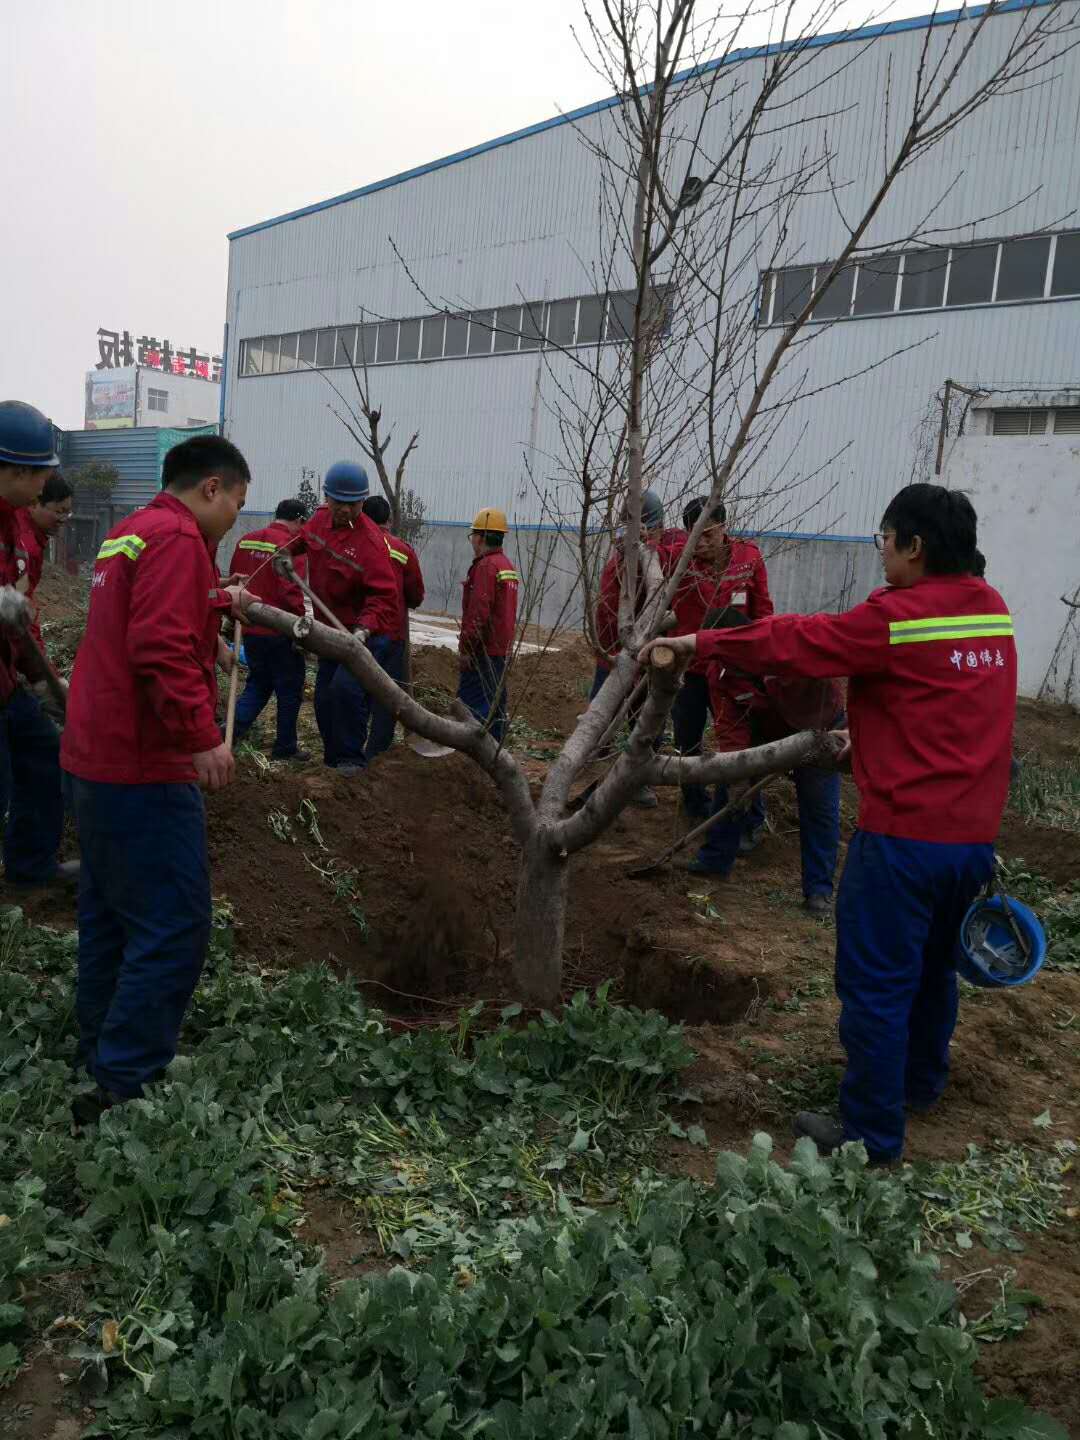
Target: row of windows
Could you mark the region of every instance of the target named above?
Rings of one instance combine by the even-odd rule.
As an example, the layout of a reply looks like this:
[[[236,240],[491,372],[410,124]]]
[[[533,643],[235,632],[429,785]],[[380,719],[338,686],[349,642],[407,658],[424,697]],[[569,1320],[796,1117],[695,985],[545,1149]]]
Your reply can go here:
[[[842,268],[818,302],[811,317],[816,323],[856,316],[1080,295],[1080,230],[1056,235],[1031,236],[995,242],[877,254]],[[788,324],[797,316],[830,266],[792,266],[765,275],[759,324]]]
[[[240,376],[267,375],[308,368],[321,369],[356,367],[532,351],[549,344],[568,347],[623,341],[632,332],[635,292],[619,292],[543,302],[530,302],[454,315],[438,314],[249,338],[241,342]],[[670,323],[670,313],[665,313],[665,324]]]
[[[1073,435],[1080,434],[1080,407],[1066,407],[1051,410],[1044,408],[1016,408],[994,410],[992,435],[1010,437],[1043,435],[1048,433]]]

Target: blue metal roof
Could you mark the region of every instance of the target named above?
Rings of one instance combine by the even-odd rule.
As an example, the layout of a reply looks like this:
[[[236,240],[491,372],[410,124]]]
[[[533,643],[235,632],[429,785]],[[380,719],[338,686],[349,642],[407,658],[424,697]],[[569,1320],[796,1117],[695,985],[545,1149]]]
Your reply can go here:
[[[230,242],[272,227],[381,191],[567,123],[573,123],[612,108],[619,103],[618,96],[612,96],[350,191],[231,232],[226,236]],[[684,80],[696,73],[707,73],[719,66],[767,56],[801,47],[808,49],[879,37],[979,18],[995,7],[990,3],[887,22],[776,44],[745,48],[732,52],[722,59],[688,69],[675,77],[676,81]],[[1053,4],[1057,0],[1005,0],[997,8],[997,14],[1003,14]]]

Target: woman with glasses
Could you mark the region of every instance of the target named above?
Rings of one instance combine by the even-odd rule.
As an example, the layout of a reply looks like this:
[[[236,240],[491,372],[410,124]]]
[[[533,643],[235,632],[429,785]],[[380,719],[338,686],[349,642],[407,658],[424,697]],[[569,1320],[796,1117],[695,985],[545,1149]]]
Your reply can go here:
[[[650,642],[670,646],[676,653],[738,667],[750,673],[817,678],[848,677],[849,751],[861,805],[838,894],[836,981],[842,1008],[839,1033],[849,1059],[840,1092],[840,1118],[804,1112],[795,1119],[796,1134],[809,1136],[827,1153],[847,1140],[862,1140],[872,1162],[889,1163],[902,1155],[906,1110],[922,1111],[937,1102],[946,1084],[959,999],[954,954],[963,915],[993,873],[994,850],[1009,786],[1017,668],[1012,618],[1003,597],[981,578],[975,510],[965,495],[936,485],[914,484],[899,492],[886,510],[876,541],[887,584],[845,615],[778,615],[743,626]]]

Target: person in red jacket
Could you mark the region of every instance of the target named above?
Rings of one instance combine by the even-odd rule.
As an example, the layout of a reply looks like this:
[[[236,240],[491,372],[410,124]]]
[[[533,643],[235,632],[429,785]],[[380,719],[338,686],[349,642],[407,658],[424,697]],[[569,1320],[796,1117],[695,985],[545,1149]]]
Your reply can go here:
[[[519,576],[502,549],[508,527],[505,513],[487,506],[477,513],[469,537],[475,556],[464,584],[459,650],[460,679],[457,695],[501,745],[508,726],[506,682],[507,660],[515,638]]]
[[[79,1058],[98,1087],[72,1103],[76,1124],[89,1124],[115,1102],[136,1097],[172,1062],[183,1017],[204,964],[211,927],[211,898],[203,790],[218,791],[233,778],[234,761],[218,730],[216,671],[220,618],[230,607],[229,593],[219,588],[213,553],[243,506],[250,472],[241,453],[225,439],[201,435],[175,446],[164,458],[161,493],[146,507],[116,524],[101,547],[94,568],[87,625],[74,667],[62,747],[83,854],[78,910],[79,940],[76,1010],[79,1028]]]
[[[0,401],[0,584],[5,590],[12,623],[0,624],[0,815],[7,815],[3,842],[5,879],[9,885],[34,886],[75,879],[78,862],[57,863],[63,823],[63,808],[58,731],[27,684],[41,679],[41,666],[32,662],[38,651],[28,632],[32,614],[25,595],[18,595],[18,585],[26,577],[28,560],[19,518],[27,508],[39,503],[46,477],[57,465],[52,424],[44,414],[24,402]]]
[[[595,609],[596,636],[599,647],[589,701],[594,700],[611,672],[611,660],[621,649],[618,635],[620,594],[623,581],[623,534],[621,529],[614,537],[611,551],[601,573],[599,591]],[[662,568],[669,574],[673,558],[680,553],[686,539],[684,531],[665,529],[663,504],[658,494],[650,489],[643,492],[641,507],[641,527],[643,543],[659,552]],[[630,802],[644,808],[655,808],[658,803],[654,789],[647,785],[641,787]],[[641,704],[628,712],[629,723],[633,725]],[[638,611],[645,600],[645,587],[641,584]],[[663,742],[657,740],[656,749]]]
[[[673,635],[691,634],[700,629],[706,613],[732,608],[753,621],[773,614],[765,563],[758,547],[749,541],[732,537],[727,528],[726,508],[721,501],[715,505],[671,605],[677,620]],[[675,747],[682,755],[699,756],[710,711],[710,687],[704,664],[697,660],[688,668],[671,712]],[[703,819],[711,812],[707,787],[689,785],[681,787],[684,811],[695,820]],[[764,820],[764,806],[758,799],[747,819],[747,848],[752,848],[753,839]],[[683,519],[687,535],[707,505],[707,497],[694,499],[685,508]]]
[[[72,513],[73,493],[72,488],[57,469],[49,473],[38,501],[19,513],[20,534],[26,554],[26,568],[15,588],[25,594],[33,607],[31,632],[40,649],[46,652],[40,626],[40,611],[33,599],[42,576],[45,556],[49,541],[69,519]]]
[[[362,511],[370,488],[365,468],[351,461],[338,461],[329,467],[322,482],[326,502],[304,527],[292,551],[309,555],[309,586],[351,632],[364,641],[381,664],[389,646],[398,621],[398,591],[393,567],[382,532]],[[357,776],[367,765],[366,751],[371,704],[369,694],[347,667],[329,659],[319,659],[314,698],[316,718],[323,743],[325,764],[346,776]]]
[[[945,1088],[958,1003],[955,949],[964,913],[994,873],[994,850],[1009,786],[1017,669],[1012,617],[1001,595],[975,574],[977,531],[975,510],[962,492],[916,483],[899,492],[885,512],[878,537],[887,585],[845,615],[779,616],[732,630],[708,631],[661,642],[697,659],[721,661],[751,672],[826,678],[847,674],[851,761],[860,798],[858,826],[849,848],[838,896],[836,982],[842,1006],[840,1035],[849,1059],[840,1094],[840,1121],[805,1111],[796,1117],[795,1128],[828,1152],[847,1140],[862,1140],[872,1161],[889,1163],[903,1153],[906,1106],[917,1111],[933,1105]]]
[[[276,735],[271,754],[274,759],[308,760],[310,756],[298,749],[297,721],[301,706],[306,672],[305,654],[289,638],[259,626],[248,626],[244,632],[244,651],[249,674],[236,708],[234,744],[240,744],[271,698],[276,698]],[[296,615],[305,614],[305,597],[298,585],[276,573],[271,560],[282,547],[288,550],[306,520],[304,506],[298,499],[285,499],[278,504],[272,525],[246,533],[236,544],[231,566],[253,598]],[[301,555],[293,563],[301,578],[305,577],[305,560]]]
[[[417,608],[423,603],[425,592],[423,576],[416,552],[407,542],[393,535],[390,529],[391,507],[385,497],[376,495],[364,500],[363,513],[376,524],[384,535],[393,567],[398,593],[397,618],[395,628],[381,662],[387,673],[400,684],[405,680],[405,659],[408,634],[408,610]],[[369,761],[387,750],[393,744],[395,719],[391,711],[377,701],[373,701],[366,755]]]

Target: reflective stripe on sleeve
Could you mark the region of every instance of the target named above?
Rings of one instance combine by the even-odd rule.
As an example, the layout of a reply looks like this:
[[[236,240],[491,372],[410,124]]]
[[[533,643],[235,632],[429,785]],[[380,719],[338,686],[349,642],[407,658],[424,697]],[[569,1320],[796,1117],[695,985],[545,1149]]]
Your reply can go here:
[[[518,582],[520,578],[514,570],[498,571],[497,578],[499,581]]]
[[[131,534],[106,539],[98,553],[97,560],[103,560],[121,554],[134,561],[138,559],[140,554],[146,547],[146,542],[139,536]]]
[[[245,539],[240,541],[237,548],[244,550],[255,551],[272,554],[276,553],[279,547],[271,542],[254,541]]]

